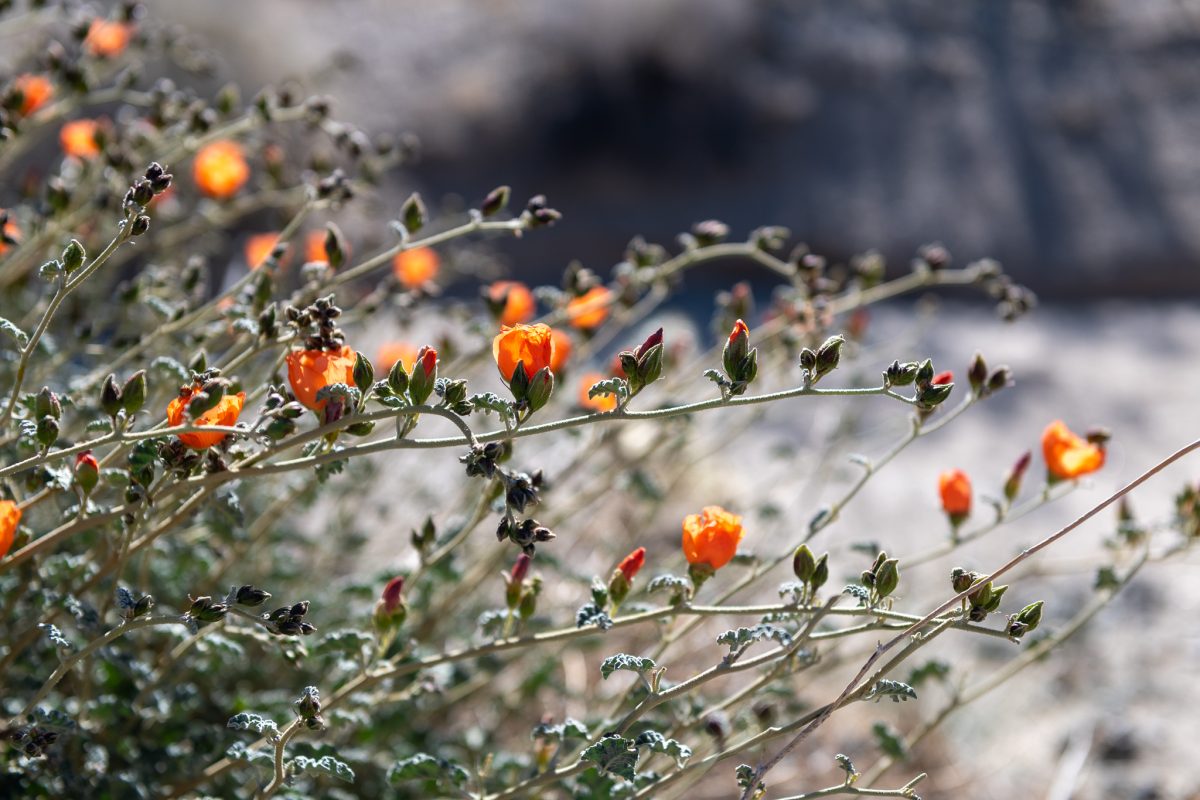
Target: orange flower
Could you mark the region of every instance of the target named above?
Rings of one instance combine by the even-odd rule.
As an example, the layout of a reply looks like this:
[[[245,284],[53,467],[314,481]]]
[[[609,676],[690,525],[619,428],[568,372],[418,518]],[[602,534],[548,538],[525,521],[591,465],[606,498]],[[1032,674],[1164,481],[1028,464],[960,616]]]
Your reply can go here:
[[[493,339],[493,354],[500,372],[506,381],[511,381],[519,362],[523,364],[526,375],[530,378],[544,367],[550,367],[554,359],[554,340],[552,330],[545,324],[540,323],[532,325],[518,325],[510,327],[502,327],[500,333]]]
[[[402,285],[410,289],[414,289],[434,279],[438,273],[440,261],[439,257],[435,251],[427,247],[418,247],[402,251],[393,258],[393,273]]]
[[[612,395],[599,395],[595,397],[589,397],[589,389],[597,382],[605,380],[606,376],[598,372],[592,372],[583,375],[580,381],[578,399],[579,405],[586,409],[602,412],[611,411],[617,407],[618,402],[616,397]]]
[[[97,19],[92,21],[85,39],[84,45],[90,55],[98,57],[112,57],[120,54],[126,48],[133,33],[133,26],[127,23],[108,20]]]
[[[398,362],[402,362],[407,372],[411,372],[416,361],[418,353],[417,348],[406,342],[391,341],[382,345],[377,353],[376,366],[383,371],[388,371]]]
[[[100,154],[100,149],[96,141],[96,137],[100,127],[98,122],[93,119],[81,119],[67,122],[60,131],[60,144],[63,150],[67,155],[82,159],[94,158]]]
[[[19,116],[28,116],[44,105],[54,94],[54,87],[50,80],[44,75],[27,73],[17,77],[14,82],[14,87],[21,91],[23,97],[21,106],[18,110]]]
[[[244,404],[245,392],[240,392],[235,395],[225,394],[215,406],[189,423],[198,426],[231,426],[236,423]],[[181,388],[180,395],[169,402],[167,410],[167,421],[172,426],[178,426],[186,422],[186,408],[193,394],[199,386]],[[183,444],[193,449],[202,450],[213,446],[221,442],[228,434],[221,432],[214,433],[183,433],[178,436]]]
[[[4,237],[16,241],[20,240],[21,231],[15,222],[10,218],[3,224],[3,237],[0,237],[0,255],[2,255],[8,250],[9,246]]]
[[[344,345],[336,351],[310,350],[293,350],[287,354],[286,360],[290,385],[298,401],[303,405],[315,411],[322,411],[326,403],[324,399],[319,401],[315,398],[319,391],[327,386],[340,383],[353,387],[353,368],[356,361],[356,353],[351,347]]]
[[[7,554],[13,543],[16,530],[22,514],[21,509],[11,500],[0,500],[0,559]]]
[[[249,237],[244,248],[244,256],[247,264],[252,270],[261,267],[273,250],[278,240],[278,233],[270,232],[255,234]],[[286,248],[284,255],[280,262],[280,267],[287,259],[288,252]]]
[[[572,351],[573,345],[570,335],[566,332],[560,329],[552,329],[552,341],[553,347],[550,364],[551,371],[557,374],[563,369]]]
[[[250,171],[241,146],[232,140],[219,140],[206,145],[200,149],[194,159],[193,171],[196,184],[205,195],[218,199],[226,199],[236,194],[249,178]]]
[[[566,310],[569,324],[580,329],[589,329],[597,327],[608,318],[611,291],[602,286],[598,286],[591,289],[583,295],[575,298],[568,302]]]
[[[972,486],[968,475],[960,469],[954,469],[940,473],[938,480],[938,487],[943,509],[952,519],[957,518],[961,519],[970,514],[972,503]]]
[[[318,262],[328,263],[329,259],[325,246],[326,234],[325,230],[313,230],[308,233],[305,240],[305,259],[307,263]]]
[[[1074,479],[1098,470],[1105,464],[1105,451],[1103,446],[1088,441],[1071,432],[1061,420],[1050,423],[1043,433],[1042,442],[1044,458],[1050,474],[1055,478],[1063,480]]]
[[[706,564],[716,571],[731,560],[744,533],[740,517],[732,514],[718,506],[707,506],[698,514],[688,515],[683,522],[683,536],[682,543],[685,556],[690,564]]]
[[[534,316],[536,305],[533,294],[525,284],[514,281],[496,281],[488,287],[487,294],[491,301],[497,305],[504,300],[504,305],[499,314],[499,323],[505,327],[527,322]]]
[[[645,560],[646,551],[644,547],[639,547],[625,557],[618,566],[617,570],[622,573],[627,581],[632,581],[644,564]]]

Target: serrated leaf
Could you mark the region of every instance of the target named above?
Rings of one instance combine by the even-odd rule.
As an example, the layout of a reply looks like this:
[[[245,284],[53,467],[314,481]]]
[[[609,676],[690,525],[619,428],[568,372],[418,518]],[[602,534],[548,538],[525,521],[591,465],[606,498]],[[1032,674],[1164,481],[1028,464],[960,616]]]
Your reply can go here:
[[[595,398],[599,396],[613,396],[621,400],[625,399],[629,396],[630,390],[628,382],[624,379],[619,377],[612,377],[595,383],[588,389],[588,398]]]
[[[648,592],[672,591],[686,594],[691,587],[690,581],[685,578],[670,574],[663,574],[655,577],[648,583],[647,588]]]
[[[792,637],[788,630],[764,623],[753,627],[740,627],[736,629],[726,631],[718,635],[716,643],[730,647],[730,652],[739,651],[756,642],[766,639],[774,640],[783,645],[790,644]]]
[[[620,736],[614,735],[605,738],[584,750],[580,757],[584,761],[588,761],[596,765],[600,770],[631,781],[635,779],[635,771],[639,756],[633,741]]]
[[[512,402],[490,392],[475,394],[468,397],[468,401],[472,406],[474,410],[486,413],[495,413],[502,417],[511,417],[513,413]]]
[[[0,317],[0,330],[14,338],[20,348],[24,348],[28,345],[29,337],[20,327],[6,318]]]
[[[613,672],[620,670],[631,671],[643,674],[648,671],[655,669],[656,665],[653,659],[620,653],[607,658],[602,662],[600,670],[603,679],[607,679]]]
[[[890,697],[896,703],[911,699],[917,699],[917,694],[913,687],[905,683],[887,679],[880,679],[862,699],[867,700],[873,699],[877,702],[884,697]]]
[[[316,759],[303,756],[297,756],[291,760],[289,766],[294,774],[303,773],[313,775],[328,775],[349,783],[355,783],[355,774],[352,768],[344,762],[330,755],[326,755]]]
[[[842,593],[849,595],[857,599],[860,605],[864,606],[869,604],[870,596],[869,591],[863,586],[856,584],[849,584],[844,588]]]
[[[57,626],[50,623],[41,623],[37,626],[42,629],[48,639],[60,653],[66,652],[74,649],[74,645],[70,641],[66,639],[61,630]]]
[[[674,739],[667,738],[658,732],[650,730],[640,733],[635,742],[636,746],[645,747],[654,752],[663,753],[675,759],[677,765],[681,770],[692,756],[692,750],[687,746]]]
[[[250,731],[260,734],[270,733],[277,736],[279,732],[276,723],[272,720],[259,714],[248,712],[242,712],[230,718],[226,723],[226,727],[233,730]]]
[[[541,738],[555,742],[560,742],[571,739],[588,740],[590,736],[587,727],[581,722],[569,717],[559,724],[541,723],[532,730],[531,738]]]
[[[269,768],[273,766],[274,757],[272,752],[261,749],[251,749],[243,742],[235,742],[225,751],[225,758],[235,762],[242,762],[264,766]]]

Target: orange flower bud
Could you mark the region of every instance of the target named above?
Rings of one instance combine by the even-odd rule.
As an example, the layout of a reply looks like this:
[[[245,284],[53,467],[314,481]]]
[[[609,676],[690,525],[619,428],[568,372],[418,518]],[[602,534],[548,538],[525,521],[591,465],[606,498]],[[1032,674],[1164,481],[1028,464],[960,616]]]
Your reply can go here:
[[[565,367],[573,348],[573,343],[569,333],[560,329],[553,329],[551,335],[553,347],[550,364],[551,371],[557,374]]]
[[[265,233],[255,234],[249,237],[244,248],[244,257],[249,268],[253,270],[261,267],[273,250],[278,240],[278,233]],[[286,262],[290,248],[285,250],[284,256],[280,261],[280,267]]]
[[[227,199],[237,193],[249,178],[250,169],[245,159],[242,147],[232,140],[219,140],[206,145],[197,152],[193,166],[193,176],[198,187],[205,195],[217,199]]]
[[[235,395],[227,394],[220,399],[215,406],[189,423],[198,426],[233,426],[237,421],[244,404],[245,392],[240,392]],[[186,410],[193,393],[201,387],[197,385],[192,387],[184,387],[179,395],[167,405],[167,419],[170,426],[178,426],[186,423]],[[183,444],[193,449],[202,450],[213,446],[221,442],[228,435],[222,431],[214,433],[183,433],[178,436]]]
[[[644,547],[639,547],[624,558],[617,567],[618,571],[622,573],[627,581],[632,581],[644,564],[645,560],[646,551]]]
[[[569,301],[566,309],[568,321],[571,326],[581,329],[591,329],[597,327],[605,321],[609,314],[609,306],[611,302],[611,291],[603,286],[596,286],[584,294]]]
[[[381,371],[387,372],[398,362],[402,363],[407,372],[411,372],[417,359],[417,348],[406,342],[394,342],[383,343],[378,352],[376,362]]]
[[[127,23],[108,20],[97,19],[92,21],[84,42],[84,47],[90,55],[97,57],[112,57],[118,55],[125,50],[131,38],[133,31],[133,26]]]
[[[714,570],[721,568],[732,559],[744,534],[740,517],[732,514],[718,506],[707,506],[698,514],[689,515],[684,519],[682,544],[685,556],[690,564],[706,564]]]
[[[19,241],[21,234],[20,229],[15,222],[10,219],[3,224],[2,231],[3,235],[0,239],[0,257],[10,248],[7,240]]]
[[[1089,442],[1070,431],[1062,421],[1054,421],[1045,430],[1042,437],[1043,454],[1049,473],[1054,479],[1067,480],[1077,478],[1100,469],[1105,464],[1105,451],[1102,445]]]
[[[735,344],[739,337],[745,335],[748,339],[749,333],[748,325],[741,319],[737,319],[728,338],[728,343],[731,345]]]
[[[940,473],[938,480],[938,487],[943,510],[950,516],[952,521],[960,521],[970,514],[972,503],[972,486],[968,475],[960,469],[954,469]]]
[[[487,288],[487,295],[491,302],[497,305],[503,301],[505,306],[499,311],[498,321],[503,326],[511,326],[527,322],[534,316],[536,308],[535,297],[525,284],[514,281],[496,281]]]
[[[354,387],[353,372],[357,354],[351,347],[344,345],[337,350],[328,351],[318,350],[294,350],[288,353],[285,359],[287,364],[289,383],[298,401],[307,408],[321,412],[327,401],[315,399],[318,393],[327,386],[339,383]]]
[[[595,397],[589,397],[589,390],[596,383],[606,379],[606,376],[598,372],[591,372],[582,376],[579,383],[578,402],[581,407],[598,412],[608,412],[614,410],[618,404],[617,398],[612,395],[599,395]]]
[[[80,119],[67,122],[60,131],[60,145],[66,155],[82,159],[90,159],[100,155],[100,149],[96,141],[96,137],[100,127],[99,123],[93,119]]]
[[[13,543],[17,527],[22,515],[22,510],[11,500],[0,500],[0,558],[4,557],[10,549]]]
[[[554,358],[554,341],[551,329],[546,324],[539,323],[532,325],[518,325],[510,327],[502,327],[501,332],[493,339],[493,354],[500,372],[506,381],[511,381],[518,363],[523,363],[526,375],[530,378],[544,367],[550,367]]]
[[[438,274],[440,262],[440,258],[433,249],[426,247],[418,247],[402,251],[393,258],[393,272],[397,280],[405,287],[409,289],[414,289],[434,279]]]
[[[934,376],[931,381],[931,385],[943,385],[952,384],[954,381],[954,375],[952,371],[944,371]]]
[[[40,108],[53,97],[55,90],[50,80],[44,75],[27,73],[17,77],[14,82],[14,87],[21,91],[23,99],[18,111],[20,116],[28,116]]]

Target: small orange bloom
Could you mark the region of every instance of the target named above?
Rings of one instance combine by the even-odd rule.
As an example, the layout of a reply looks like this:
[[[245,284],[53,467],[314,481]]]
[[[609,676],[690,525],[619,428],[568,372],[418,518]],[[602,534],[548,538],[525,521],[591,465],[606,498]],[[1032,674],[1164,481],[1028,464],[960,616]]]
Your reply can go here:
[[[439,270],[440,258],[433,249],[426,247],[418,247],[402,251],[393,258],[393,273],[402,285],[410,289],[414,289],[434,279],[437,275]]]
[[[718,506],[707,506],[698,514],[688,515],[683,522],[683,536],[682,543],[685,556],[690,564],[707,564],[715,570],[720,568],[729,562],[735,554],[739,543],[744,534],[740,517],[732,514]]]
[[[100,125],[95,119],[80,119],[67,122],[60,131],[60,144],[63,150],[67,155],[82,159],[89,159],[98,156],[100,151],[96,138]]]
[[[596,383],[607,378],[600,372],[591,372],[582,376],[580,381],[578,399],[579,405],[583,408],[599,412],[606,412],[614,410],[619,402],[614,395],[599,395],[595,397],[589,397],[589,390]]]
[[[504,306],[499,315],[499,323],[504,326],[511,326],[527,322],[535,315],[536,305],[533,294],[525,284],[514,281],[496,281],[489,286],[487,290],[489,297],[494,304],[504,301]]]
[[[312,350],[294,350],[288,353],[286,357],[290,385],[298,401],[303,405],[315,411],[322,411],[327,401],[315,399],[318,392],[327,386],[340,383],[353,387],[353,368],[356,361],[356,352],[346,344],[334,351]]]
[[[624,576],[627,581],[632,581],[644,564],[645,560],[646,551],[644,547],[639,547],[624,558],[620,563],[617,568]]]
[[[960,469],[954,469],[940,473],[938,480],[938,487],[942,505],[944,511],[953,518],[964,518],[970,514],[972,503],[972,486],[968,475]]]
[[[611,291],[603,286],[598,286],[591,289],[583,295],[575,298],[568,302],[566,310],[569,324],[580,329],[589,329],[597,327],[606,320],[609,314]]]
[[[510,327],[502,327],[501,332],[493,339],[493,354],[500,372],[506,381],[511,381],[518,364],[522,362],[527,376],[531,377],[544,367],[550,367],[554,359],[555,344],[552,330],[545,324],[540,323],[532,325],[518,325]]]
[[[273,250],[278,240],[278,233],[269,232],[251,235],[247,241],[244,250],[244,256],[247,264],[252,270],[261,267]],[[287,259],[288,253],[286,249],[284,256],[280,261],[280,267]]]
[[[218,140],[202,147],[195,156],[193,167],[194,180],[204,194],[215,199],[226,199],[236,194],[250,177],[250,169],[241,146],[232,140]]]
[[[1042,437],[1042,443],[1044,458],[1050,474],[1056,478],[1066,480],[1077,478],[1100,469],[1105,464],[1105,451],[1103,447],[1088,441],[1071,432],[1062,421],[1054,421],[1045,430]]]
[[[416,361],[418,353],[417,348],[406,342],[391,341],[382,345],[377,353],[376,366],[383,371],[388,371],[398,362],[402,362],[407,372],[411,372]]]
[[[557,374],[563,369],[572,351],[573,343],[570,336],[567,332],[560,329],[552,329],[552,336],[553,350],[550,363],[550,367],[551,371]]]
[[[22,514],[21,509],[11,500],[0,500],[0,558],[4,557],[10,549],[14,540],[16,530]]]
[[[218,404],[190,423],[199,426],[233,426],[237,421],[244,404],[245,392],[240,392],[235,395],[224,394]],[[199,387],[183,387],[180,394],[167,405],[167,420],[172,427],[186,423],[186,407],[193,394]],[[228,434],[221,432],[214,433],[184,433],[179,435],[180,440],[188,447],[199,450],[211,447],[221,442]]]
[[[16,241],[20,239],[21,231],[15,222],[11,218],[3,224],[3,231],[4,237]],[[2,236],[0,238],[0,255],[2,255],[8,250],[9,245]]]
[[[98,57],[112,57],[118,55],[126,49],[133,32],[133,26],[127,23],[109,20],[95,19],[90,26],[84,44],[89,54]]]
[[[21,116],[28,116],[40,108],[54,96],[54,87],[50,80],[44,75],[27,73],[17,77],[14,82],[14,86],[21,91],[23,99],[18,111]]]

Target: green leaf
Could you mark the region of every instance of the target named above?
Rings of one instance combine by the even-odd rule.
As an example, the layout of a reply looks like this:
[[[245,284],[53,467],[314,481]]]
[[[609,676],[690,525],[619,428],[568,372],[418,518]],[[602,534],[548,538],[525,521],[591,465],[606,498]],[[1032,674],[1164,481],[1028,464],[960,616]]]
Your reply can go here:
[[[588,393],[588,398],[595,398],[599,396],[615,396],[618,400],[622,400],[628,397],[630,393],[629,383],[624,379],[619,377],[613,377],[604,380],[598,381],[589,388]]]
[[[872,731],[881,750],[887,755],[897,760],[907,760],[907,751],[902,737],[895,729],[883,722],[877,722],[872,726]]]
[[[555,742],[560,742],[573,739],[587,740],[590,736],[585,724],[569,717],[561,723],[557,724],[541,723],[534,728],[531,735],[533,739],[541,738]]]
[[[620,653],[607,658],[602,662],[600,671],[602,676],[605,680],[614,672],[618,670],[625,670],[632,671],[642,674],[655,668],[655,662],[649,658]]]
[[[273,720],[252,712],[242,712],[227,720],[226,727],[233,730],[250,731],[260,734],[268,733],[277,735],[279,733],[277,725]]]
[[[692,755],[691,749],[677,740],[668,738],[655,731],[649,730],[640,734],[635,741],[636,746],[646,747],[653,752],[663,753],[674,758],[679,769],[683,768]]]
[[[330,755],[326,755],[316,759],[303,756],[297,756],[289,762],[289,767],[294,774],[327,775],[349,783],[355,783],[355,774],[352,768],[344,762]]]
[[[29,337],[20,327],[6,318],[0,317],[0,331],[12,336],[16,341],[19,347],[23,349],[28,345]]]
[[[469,777],[467,771],[454,761],[435,757],[424,753],[419,753],[409,758],[396,762],[387,772],[387,781],[393,785],[412,780],[422,780],[435,787],[439,784],[448,784],[456,787],[464,785]]]
[[[891,697],[894,702],[900,702],[909,699],[917,699],[917,693],[910,685],[897,681],[881,678],[863,698],[865,700],[873,699],[877,702],[884,697]]]
[[[792,636],[787,630],[768,624],[762,624],[752,627],[741,627],[721,633],[717,638],[717,643],[729,647],[731,654],[741,651],[753,643],[767,639],[774,640],[785,646],[791,642]]]
[[[613,623],[611,619],[605,611],[594,603],[590,603],[583,606],[577,611],[576,618],[576,622],[577,628],[582,628],[590,625],[594,625],[600,629],[605,631],[611,628]]]
[[[681,593],[685,593],[691,589],[691,583],[687,579],[670,574],[663,574],[655,577],[651,580],[647,586],[647,591],[651,593],[663,591],[669,591]]]
[[[311,652],[314,655],[343,654],[353,656],[359,656],[364,648],[374,647],[375,640],[373,636],[354,629],[343,629],[331,632],[323,637],[312,647]]]
[[[600,770],[631,781],[635,780],[635,770],[639,756],[633,741],[617,735],[606,737],[582,752],[581,760],[594,763]]]

